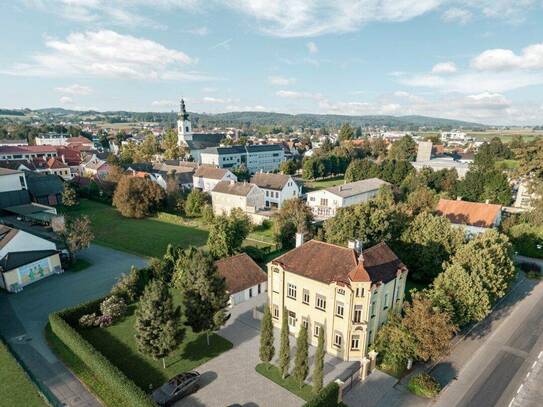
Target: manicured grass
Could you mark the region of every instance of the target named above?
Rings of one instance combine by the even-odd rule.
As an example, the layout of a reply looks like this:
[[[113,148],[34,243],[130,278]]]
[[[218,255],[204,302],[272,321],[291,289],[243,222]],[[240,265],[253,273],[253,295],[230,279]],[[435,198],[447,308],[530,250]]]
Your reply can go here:
[[[74,216],[86,215],[90,217],[95,238],[95,243],[116,249],[146,256],[159,257],[163,255],[168,244],[186,248],[191,245],[202,246],[206,244],[208,233],[204,230],[194,227],[183,225],[181,219],[173,215],[142,219],[132,219],[121,216],[116,209],[108,205],[88,200],[82,199],[77,207],[64,209],[66,214]]]
[[[535,258],[543,258],[543,248],[539,249],[537,245],[543,246],[543,227],[540,227],[528,224],[520,224],[514,226],[509,230],[508,234],[513,244],[515,251],[524,256]]]
[[[49,346],[51,349],[78,378],[93,394],[101,400],[104,405],[113,407],[122,405],[125,402],[116,398],[107,385],[98,377],[70,350],[52,331],[48,323],[45,330],[45,336]]]
[[[6,345],[0,339],[0,406],[14,406],[37,407],[44,407],[48,405],[42,397],[35,386],[22,368],[11,354]]]
[[[380,370],[394,377],[398,378],[398,379],[402,377],[406,370],[406,365],[390,365],[383,363],[382,362],[379,366],[379,370]]]
[[[330,187],[339,185],[344,183],[344,176],[336,176],[336,177],[313,181],[309,181],[305,182],[304,187],[304,191],[308,192],[322,189]]]
[[[260,363],[254,368],[257,372],[277,384],[306,401],[309,401],[315,394],[311,385],[305,384],[300,388],[299,384],[290,376],[283,380],[280,370],[275,366],[269,363]]]
[[[76,259],[73,263],[68,266],[67,271],[74,272],[78,272],[83,270],[91,266],[92,264],[91,262],[85,259],[80,258],[76,258]]]
[[[511,169],[515,169],[519,167],[520,163],[518,160],[515,160],[512,159],[508,160],[503,160],[497,161],[494,166],[498,169],[504,170]]]
[[[193,370],[205,362],[232,348],[232,343],[220,336],[215,334],[210,336],[210,345],[208,346],[206,340],[206,334],[196,334],[188,326],[184,330],[184,338],[178,347],[166,360],[166,369],[163,369],[161,360],[155,360],[139,352],[136,345],[134,328],[136,306],[129,306],[129,313],[127,317],[111,326],[106,328],[79,329],[81,335],[140,387],[146,392],[151,388],[156,388],[175,375],[185,371]],[[174,301],[178,306],[180,303],[180,296],[174,290]]]

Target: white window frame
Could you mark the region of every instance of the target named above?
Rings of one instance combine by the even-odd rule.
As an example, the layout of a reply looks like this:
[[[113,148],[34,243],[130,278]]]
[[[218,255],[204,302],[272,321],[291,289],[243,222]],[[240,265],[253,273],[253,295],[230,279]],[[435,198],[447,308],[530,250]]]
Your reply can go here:
[[[336,331],[334,333],[334,346],[338,348],[341,348],[342,346],[342,341],[343,337],[341,333],[342,332]]]
[[[287,296],[288,298],[296,300],[297,290],[297,286],[291,283],[287,283]]]
[[[325,311],[326,309],[326,297],[322,295],[316,294],[315,301],[315,308],[320,310]],[[322,307],[321,305],[322,303]]]
[[[310,301],[310,293],[308,289],[303,289],[302,299],[302,303],[308,305],[309,305]]]
[[[353,322],[356,323],[361,323],[362,321],[362,316],[363,306],[361,305],[355,305],[353,315]]]
[[[359,350],[360,348],[360,335],[352,335],[351,340],[351,349],[354,350]]]
[[[336,307],[335,312],[337,317],[343,318],[344,314],[344,308],[345,310],[344,303],[337,301],[336,302]]]
[[[273,304],[272,307],[272,317],[276,319],[279,319],[279,306],[275,304]]]
[[[292,311],[288,311],[288,326],[292,328],[295,328],[296,326],[296,313]]]

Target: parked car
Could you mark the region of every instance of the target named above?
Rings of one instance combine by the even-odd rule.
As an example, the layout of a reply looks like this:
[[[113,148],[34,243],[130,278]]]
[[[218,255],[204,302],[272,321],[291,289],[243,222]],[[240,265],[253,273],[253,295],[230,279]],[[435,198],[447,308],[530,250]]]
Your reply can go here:
[[[182,398],[192,393],[196,392],[199,388],[200,374],[195,371],[182,373],[174,377],[157,389],[152,394],[152,399],[160,406],[170,406]]]

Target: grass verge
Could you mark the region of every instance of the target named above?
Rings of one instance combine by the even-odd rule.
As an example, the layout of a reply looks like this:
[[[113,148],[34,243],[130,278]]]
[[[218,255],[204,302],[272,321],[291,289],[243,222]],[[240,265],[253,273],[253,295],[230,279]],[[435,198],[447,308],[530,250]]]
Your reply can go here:
[[[409,382],[407,387],[409,391],[418,396],[426,398],[432,398],[436,397],[439,393],[441,389],[440,385],[435,378],[426,373],[421,373],[412,377]]]
[[[296,382],[292,376],[289,376],[285,379],[283,379],[280,370],[275,366],[269,363],[260,363],[254,368],[258,373],[306,401],[308,401],[315,396],[312,386],[308,384],[305,384],[300,388],[299,384]]]
[[[72,272],[78,272],[83,270],[86,269],[92,265],[93,264],[89,261],[85,259],[81,258],[76,258],[76,259],[67,269],[67,271]]]
[[[0,340],[0,406],[46,407],[48,404],[42,397],[35,386],[21,366],[18,363],[2,340]]]

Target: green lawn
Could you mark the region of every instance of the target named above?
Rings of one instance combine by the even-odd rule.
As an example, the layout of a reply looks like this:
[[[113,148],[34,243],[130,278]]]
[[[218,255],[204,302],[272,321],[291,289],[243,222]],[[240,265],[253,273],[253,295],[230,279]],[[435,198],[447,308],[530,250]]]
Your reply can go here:
[[[275,366],[269,363],[260,363],[254,368],[257,372],[277,384],[306,401],[308,401],[315,396],[312,385],[305,384],[300,388],[299,384],[290,376],[283,380],[280,370]]]
[[[543,258],[543,249],[539,249],[537,245],[543,246],[543,227],[540,227],[528,224],[520,224],[514,226],[509,230],[508,234],[513,244],[515,251],[524,256],[536,258]]]
[[[41,396],[36,388],[24,371],[11,354],[4,343],[0,339],[0,406],[10,407],[13,406],[36,407],[44,407],[48,405]]]
[[[321,180],[311,181],[306,181],[304,184],[304,191],[308,192],[322,189],[330,187],[339,185],[344,183],[344,176],[336,176],[338,177],[329,178]]]
[[[161,257],[169,243],[186,248],[191,245],[202,246],[206,244],[208,232],[199,228],[185,225],[180,218],[172,215],[141,219],[126,218],[120,215],[116,209],[108,205],[83,199],[77,207],[64,209],[65,213],[73,216],[88,215],[91,220],[96,243],[105,246],[150,257]]]
[[[188,326],[185,330],[184,339],[178,347],[166,360],[166,369],[163,369],[161,360],[155,360],[140,353],[137,349],[134,334],[135,312],[135,304],[129,308],[129,315],[121,321],[107,328],[78,329],[80,333],[97,349],[139,386],[145,391],[149,391],[150,387],[155,388],[177,374],[185,371],[192,370],[209,360],[230,349],[233,345],[221,336],[215,335],[210,336],[210,346],[207,345],[205,334],[195,334]],[[174,290],[174,300],[176,304],[180,304],[179,295]]]

